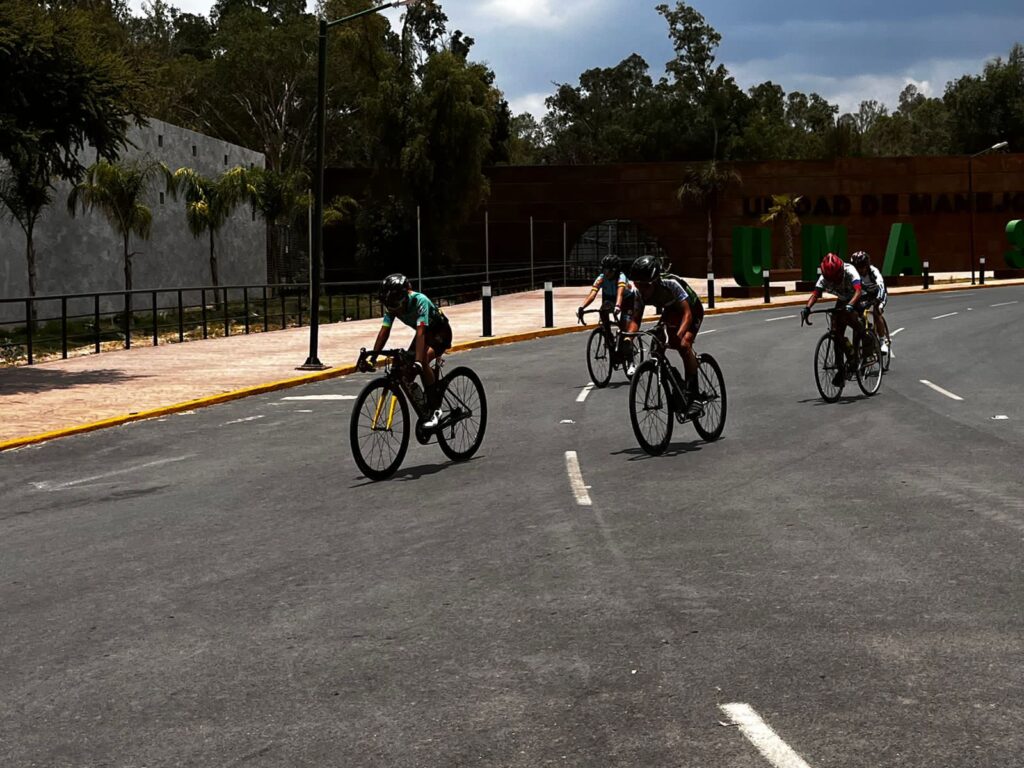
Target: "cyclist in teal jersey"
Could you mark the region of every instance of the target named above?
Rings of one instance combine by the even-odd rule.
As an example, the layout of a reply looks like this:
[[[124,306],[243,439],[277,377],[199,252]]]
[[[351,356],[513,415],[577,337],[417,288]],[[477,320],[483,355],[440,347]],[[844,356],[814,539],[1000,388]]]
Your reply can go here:
[[[638,330],[642,317],[642,308],[636,288],[621,270],[621,264],[618,256],[608,255],[601,260],[601,272],[595,280],[587,297],[577,311],[577,316],[582,319],[585,308],[591,304],[600,292],[602,296],[600,315],[602,322],[616,322],[622,331],[633,332]],[[632,377],[636,366],[633,358],[632,339],[624,338],[627,362],[626,374]]]
[[[379,298],[386,311],[369,360],[362,365],[362,370],[372,370],[377,356],[387,343],[395,318],[416,331],[409,350],[416,358],[415,366],[421,376],[429,410],[431,414],[422,426],[427,429],[435,427],[442,416],[440,393],[430,364],[450,348],[452,341],[452,331],[447,319],[438,307],[423,294],[413,291],[410,282],[403,274],[397,273],[385,277],[380,288]]]
[[[654,305],[660,314],[660,321],[666,326],[668,347],[679,352],[685,369],[687,395],[686,412],[690,417],[701,414],[701,406],[698,400],[698,361],[693,345],[704,318],[704,307],[698,295],[682,277],[663,273],[659,258],[647,254],[635,260],[630,270],[630,274],[636,285],[641,299],[641,307],[638,315],[641,319],[646,304]]]

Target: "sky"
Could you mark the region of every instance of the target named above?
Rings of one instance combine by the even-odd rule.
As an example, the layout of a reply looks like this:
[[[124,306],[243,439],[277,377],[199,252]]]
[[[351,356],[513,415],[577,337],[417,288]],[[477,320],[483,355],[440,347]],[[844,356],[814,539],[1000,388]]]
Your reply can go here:
[[[905,85],[913,83],[926,95],[941,96],[947,82],[964,74],[979,74],[988,60],[1007,55],[1014,42],[1024,42],[1024,2],[1015,0],[776,0],[691,0],[691,3],[723,37],[717,56],[744,90],[769,79],[789,91],[816,92],[845,111],[855,111],[862,100],[874,99],[893,107]],[[438,0],[454,28],[475,39],[471,59],[488,62],[514,113],[529,111],[540,117],[545,113],[544,100],[560,83],[578,84],[579,75],[588,68],[613,66],[635,52],[650,64],[650,74],[656,81],[673,55],[665,21],[656,11],[657,0]],[[206,15],[211,5],[210,0],[168,0],[182,10]],[[145,0],[129,0],[137,13]],[[398,24],[399,10],[386,12]]]

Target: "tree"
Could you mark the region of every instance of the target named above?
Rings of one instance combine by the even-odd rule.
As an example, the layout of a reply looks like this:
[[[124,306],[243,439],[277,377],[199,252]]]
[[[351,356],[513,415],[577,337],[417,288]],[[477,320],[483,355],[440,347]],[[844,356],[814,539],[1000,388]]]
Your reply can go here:
[[[793,269],[795,265],[793,241],[794,235],[800,231],[801,223],[796,209],[802,199],[800,195],[786,194],[772,195],[772,205],[760,220],[762,224],[769,224],[783,231],[785,250],[785,268]]]
[[[715,159],[702,164],[689,166],[685,169],[683,182],[676,192],[676,196],[679,202],[693,201],[705,208],[707,219],[707,270],[709,274],[714,271],[713,258],[713,215],[717,207],[718,199],[722,193],[742,183],[741,175],[734,170],[722,167]]]
[[[1024,45],[1016,42],[1005,60],[1001,58],[988,62],[980,76],[965,76],[947,85],[943,101],[948,111],[952,141],[951,151],[966,154],[973,153],[1004,139],[1017,150],[1024,146]]]
[[[29,296],[36,297],[37,285],[34,239],[34,229],[42,210],[52,201],[52,190],[48,167],[43,157],[39,155],[21,156],[15,155],[9,162],[8,168],[0,177],[0,200],[7,208],[11,216],[21,226],[26,238],[26,260]],[[35,316],[35,307],[33,303],[32,309],[33,321]]]
[[[213,288],[219,287],[218,265],[216,251],[216,235],[225,224],[237,206],[245,199],[252,199],[253,191],[246,169],[240,166],[225,172],[215,180],[207,178],[190,168],[180,168],[173,173],[172,188],[183,195],[185,202],[186,223],[195,238],[208,234],[210,271]]]
[[[0,4],[0,157],[11,163],[28,162],[35,169],[45,168],[47,176],[76,182],[85,171],[81,151],[88,145],[98,158],[113,162],[127,145],[127,132],[131,123],[142,124],[141,81],[127,60],[104,48],[84,11],[60,8],[48,11],[28,0],[12,0]]]
[[[305,212],[309,202],[309,179],[305,171],[300,170],[284,173],[270,169],[254,168],[247,171],[247,189],[250,204],[267,225],[266,247],[267,251],[267,280],[273,283],[281,283],[283,278],[282,271],[284,251],[291,239],[291,228],[298,217]]]
[[[132,259],[137,254],[129,249],[132,235],[147,240],[151,235],[152,213],[142,200],[154,178],[163,178],[168,189],[174,191],[169,169],[161,162],[114,164],[103,159],[88,168],[82,181],[73,186],[67,200],[68,211],[74,216],[80,207],[83,211],[98,210],[122,239],[125,283],[125,291],[130,292],[133,288],[132,277]],[[126,312],[131,324],[131,296],[126,294]]]

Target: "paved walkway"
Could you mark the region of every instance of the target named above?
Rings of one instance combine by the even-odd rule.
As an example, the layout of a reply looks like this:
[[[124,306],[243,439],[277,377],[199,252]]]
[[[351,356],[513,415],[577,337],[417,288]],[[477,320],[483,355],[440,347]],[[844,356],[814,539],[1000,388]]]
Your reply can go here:
[[[26,366],[0,367],[0,450],[34,440],[39,435],[62,432],[112,419],[114,424],[129,417],[200,400],[193,405],[207,404],[211,398],[250,389],[280,388],[304,381],[345,374],[357,357],[359,348],[372,345],[381,320],[375,319],[320,326],[319,359],[333,370],[311,376],[295,369],[308,358],[309,328],[297,328],[271,332],[112,351]],[[543,290],[493,298],[493,335],[514,340],[526,334],[544,335]],[[453,325],[455,345],[481,342],[481,302],[473,302],[444,308]],[[576,330],[575,311],[587,289],[576,287],[555,289],[555,325],[561,333]],[[764,307],[761,298],[718,302],[718,311]],[[395,327],[391,340],[394,345],[408,345],[412,331]],[[774,298],[773,306],[804,301],[805,295]],[[970,287],[962,283],[936,286],[933,291]],[[991,281],[990,285],[1024,284],[1023,280]],[[893,295],[919,288],[892,288]],[[707,283],[694,277],[692,284],[697,288]],[[938,281],[951,276],[936,275]]]

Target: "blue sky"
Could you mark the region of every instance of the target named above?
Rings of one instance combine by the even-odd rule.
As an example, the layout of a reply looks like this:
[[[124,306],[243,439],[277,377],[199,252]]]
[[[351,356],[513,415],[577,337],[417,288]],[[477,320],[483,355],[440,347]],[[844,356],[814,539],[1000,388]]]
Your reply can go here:
[[[787,90],[816,91],[846,111],[855,111],[861,100],[874,98],[893,107],[903,86],[911,82],[930,95],[942,95],[946,82],[966,73],[979,73],[987,59],[1006,55],[1014,42],[1024,42],[1024,2],[1017,0],[818,0],[696,0],[691,3],[723,37],[718,56],[744,89],[770,79]],[[440,0],[451,24],[476,40],[472,58],[488,62],[514,110],[544,114],[543,99],[554,91],[553,83],[577,83],[579,74],[590,67],[611,67],[634,52],[645,57],[656,80],[672,55],[665,22],[655,11],[656,0]],[[208,13],[209,0],[170,0],[171,4],[196,13]],[[132,0],[137,11],[144,0]],[[397,21],[397,10],[387,14]]]

